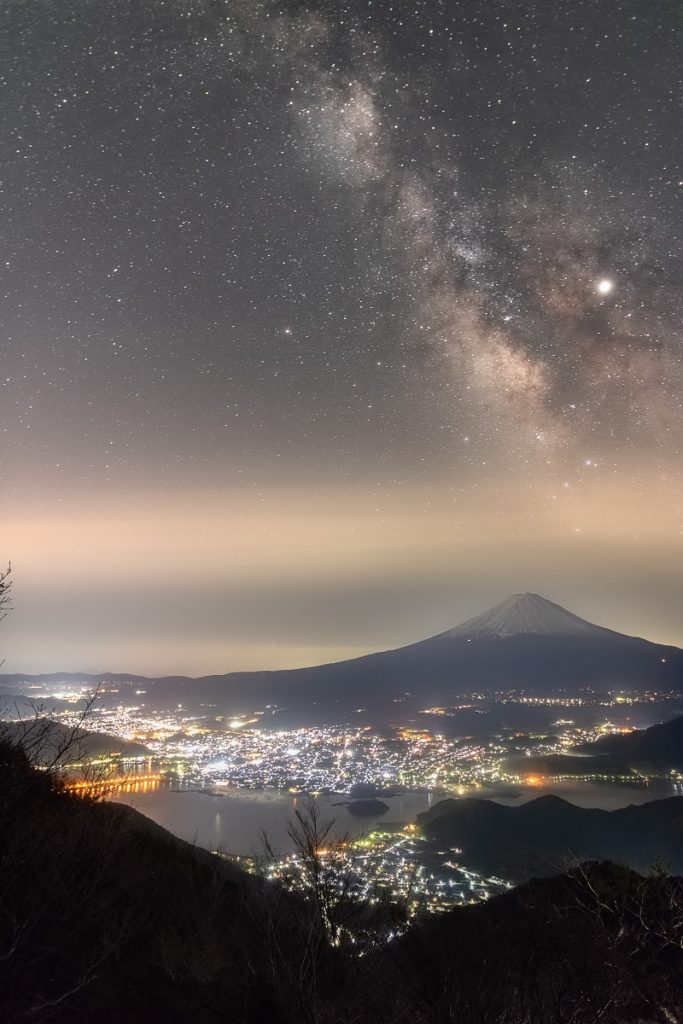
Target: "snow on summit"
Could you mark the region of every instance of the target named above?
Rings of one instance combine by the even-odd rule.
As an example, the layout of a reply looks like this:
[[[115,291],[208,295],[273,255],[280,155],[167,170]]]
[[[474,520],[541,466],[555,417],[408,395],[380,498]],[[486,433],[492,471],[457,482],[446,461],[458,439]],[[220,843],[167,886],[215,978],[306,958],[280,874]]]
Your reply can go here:
[[[524,634],[530,634],[552,636],[581,636],[610,633],[611,631],[590,623],[537,594],[526,593],[514,595],[487,611],[443,634],[452,637],[506,637]]]

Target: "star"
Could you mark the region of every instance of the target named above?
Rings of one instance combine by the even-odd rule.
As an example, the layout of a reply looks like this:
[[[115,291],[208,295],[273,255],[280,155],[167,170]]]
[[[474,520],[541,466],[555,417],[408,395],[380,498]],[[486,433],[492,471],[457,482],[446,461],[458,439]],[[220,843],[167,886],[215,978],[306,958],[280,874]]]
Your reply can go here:
[[[613,280],[608,278],[602,278],[597,282],[596,289],[600,295],[605,296],[609,295],[614,289],[615,285]]]

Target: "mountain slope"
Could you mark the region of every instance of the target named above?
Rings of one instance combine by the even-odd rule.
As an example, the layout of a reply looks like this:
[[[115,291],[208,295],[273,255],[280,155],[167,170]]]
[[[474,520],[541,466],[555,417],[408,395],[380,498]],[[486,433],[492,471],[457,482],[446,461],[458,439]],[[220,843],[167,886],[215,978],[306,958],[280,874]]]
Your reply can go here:
[[[616,759],[629,765],[637,766],[648,765],[663,765],[669,768],[683,768],[683,715],[668,722],[656,725],[644,730],[635,730],[631,733],[606,736],[592,744],[587,744],[579,748],[583,752],[605,758]]]
[[[37,719],[29,722],[7,721],[0,721],[0,739],[13,744],[25,745],[32,753],[32,759],[38,764],[52,763],[57,758],[61,764],[63,760],[59,753],[68,754],[71,761],[82,757],[93,758],[105,755],[119,755],[124,759],[133,759],[151,756],[151,751],[140,743],[124,740],[108,734],[81,729],[71,730],[61,723],[56,721]]]
[[[683,881],[675,878],[663,886],[655,877],[644,878],[610,863],[591,863],[558,878],[535,880],[483,904],[461,908],[427,919],[396,943],[392,951],[393,973],[386,984],[396,1008],[408,1005],[408,1018],[435,1024],[448,1021],[462,1024],[557,1024],[573,1020],[574,1024],[672,1024],[683,1019],[683,951],[679,911],[683,902]]]
[[[475,638],[496,637],[500,638],[521,635],[592,637],[610,635],[614,637],[620,635],[615,632],[593,624],[577,616],[558,605],[532,593],[514,595],[488,611],[465,622],[441,636]]]
[[[634,770],[645,771],[662,776],[670,774],[671,769],[683,769],[683,716],[679,716],[670,721],[641,730],[637,730],[624,734],[607,735],[592,743],[587,743],[576,747],[572,753],[526,757],[512,757],[507,761],[511,770],[550,776],[563,775],[605,775],[624,776]]]
[[[552,875],[577,858],[624,860],[636,868],[647,870],[656,862],[664,862],[675,872],[683,872],[683,797],[673,797],[611,811],[576,806],[556,796],[544,796],[515,807],[498,804],[493,801],[468,798],[442,800],[416,819],[424,835],[441,843],[462,848],[462,862],[518,881],[534,875]]]
[[[235,999],[242,1006],[244,1022],[268,1019],[272,987],[249,972],[249,957],[258,957],[258,931],[248,916],[254,883],[239,869],[174,837],[130,808],[68,795],[49,774],[32,769],[21,750],[0,740],[0,862],[3,866],[3,899],[0,908],[0,1019],[8,1024],[23,1021],[111,1021],[184,1023],[189,1020],[205,1020],[206,1007],[215,1004],[212,1020]]]

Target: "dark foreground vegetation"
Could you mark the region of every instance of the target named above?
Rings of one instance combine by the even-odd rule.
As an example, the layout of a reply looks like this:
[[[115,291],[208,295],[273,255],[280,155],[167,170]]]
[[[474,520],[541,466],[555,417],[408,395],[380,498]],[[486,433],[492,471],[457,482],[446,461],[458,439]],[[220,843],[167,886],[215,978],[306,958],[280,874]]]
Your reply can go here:
[[[33,770],[22,751],[4,741],[0,745],[0,1019],[4,1022],[114,1022],[162,1024],[253,1024],[392,1024],[553,1024],[557,1022],[676,1022],[683,1019],[683,880],[656,874],[645,877],[611,863],[582,864],[561,877],[531,882],[489,902],[418,921],[400,935],[388,938],[398,926],[391,907],[374,911],[314,894],[307,900],[240,872],[227,862],[182,843],[129,809],[67,794],[49,772]]]

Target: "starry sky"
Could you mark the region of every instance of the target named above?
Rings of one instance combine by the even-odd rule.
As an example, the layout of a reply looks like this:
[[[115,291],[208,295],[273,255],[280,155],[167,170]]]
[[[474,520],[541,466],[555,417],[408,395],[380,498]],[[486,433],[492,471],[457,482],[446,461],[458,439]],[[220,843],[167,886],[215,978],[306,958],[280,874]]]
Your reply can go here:
[[[14,565],[15,608],[3,628],[4,671],[99,670],[201,673],[310,664],[399,645],[449,627],[516,591],[536,590],[602,625],[683,644],[683,342],[681,336],[680,4],[675,0],[342,0],[287,4],[255,0],[0,0],[1,414],[2,507],[0,557]]]

